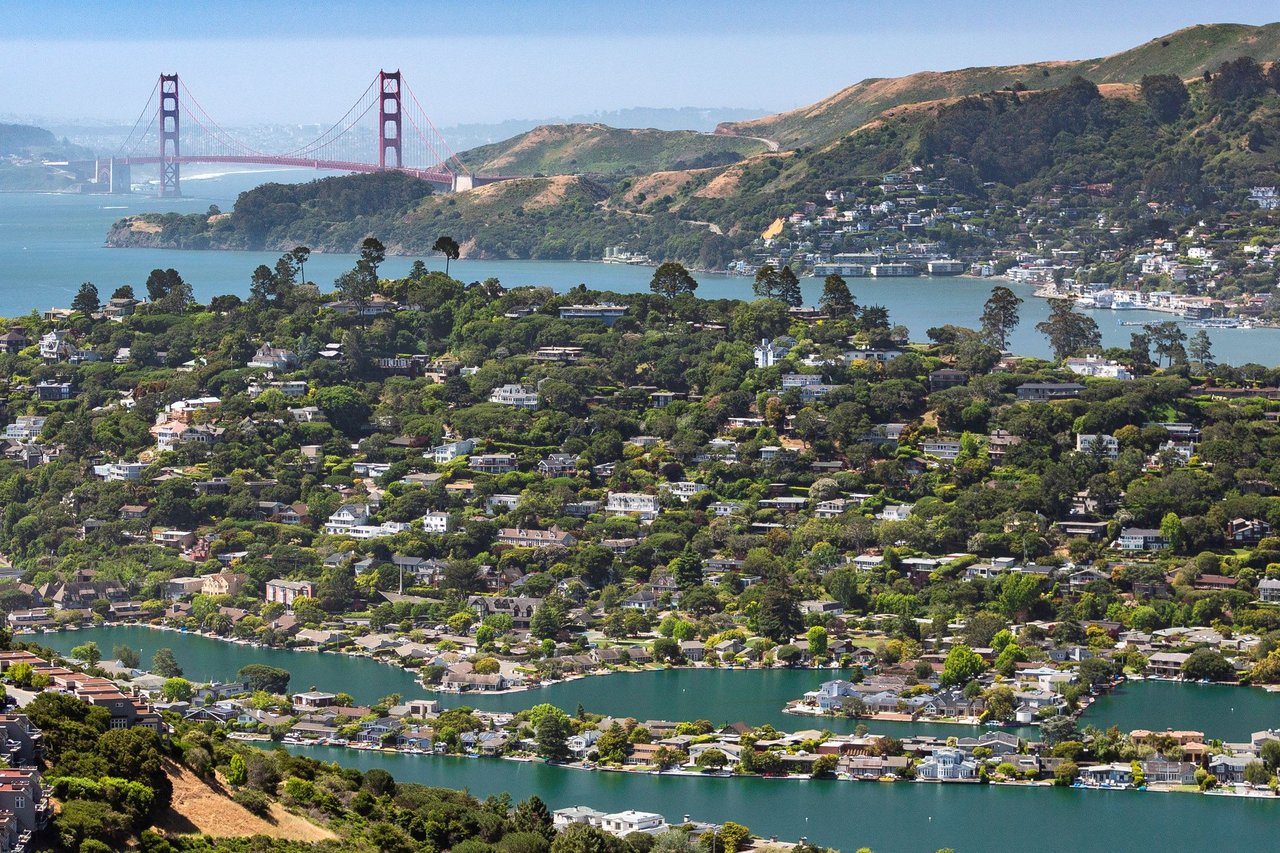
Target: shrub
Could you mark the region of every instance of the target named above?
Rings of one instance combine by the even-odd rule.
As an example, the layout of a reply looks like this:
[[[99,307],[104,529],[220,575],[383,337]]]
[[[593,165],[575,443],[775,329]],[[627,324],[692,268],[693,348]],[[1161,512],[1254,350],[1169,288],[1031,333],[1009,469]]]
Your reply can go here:
[[[264,816],[270,811],[271,800],[267,795],[253,788],[245,788],[236,792],[233,796],[232,800],[257,816]]]

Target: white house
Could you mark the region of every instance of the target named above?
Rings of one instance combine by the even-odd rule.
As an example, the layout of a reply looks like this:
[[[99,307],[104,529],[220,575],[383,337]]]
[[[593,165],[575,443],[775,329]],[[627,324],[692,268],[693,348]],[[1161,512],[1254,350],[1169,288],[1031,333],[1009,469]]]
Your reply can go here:
[[[131,462],[119,461],[114,463],[95,465],[93,469],[95,475],[106,481],[134,481],[140,479],[142,471],[148,466],[140,462]]]
[[[605,510],[609,515],[631,515],[645,521],[653,520],[659,513],[659,509],[657,496],[637,493],[609,492]]]
[[[702,492],[707,490],[707,486],[704,484],[686,481],[682,481],[663,484],[662,488],[683,502],[687,502],[691,498]]]
[[[1116,459],[1119,451],[1119,445],[1117,439],[1111,435],[1101,434],[1077,434],[1076,441],[1076,452],[1090,454],[1101,453],[1110,459]]]
[[[1155,529],[1133,528],[1125,528],[1121,532],[1116,542],[1116,547],[1122,550],[1136,551],[1164,549],[1168,547],[1168,542],[1160,531]]]
[[[961,444],[960,440],[939,438],[925,441],[922,445],[922,451],[925,455],[932,456],[939,459],[951,461],[957,459],[961,451]]]
[[[537,389],[531,386],[520,384],[505,384],[494,389],[489,398],[489,402],[530,410],[536,410],[539,406],[539,399]]]
[[[422,522],[424,531],[430,534],[444,534],[449,532],[450,526],[450,514],[440,511],[432,511],[423,516]]]
[[[881,520],[896,521],[904,521],[909,518],[913,510],[912,505],[886,505],[880,512],[876,514],[876,518]]]
[[[251,399],[255,399],[267,390],[276,390],[282,393],[285,397],[294,398],[305,396],[308,391],[308,383],[304,380],[268,381],[250,381],[245,391]]]
[[[933,755],[921,762],[917,769],[917,778],[945,781],[974,780],[978,774],[978,763],[958,748],[944,747],[935,751]]]
[[[328,519],[325,526],[325,533],[329,535],[336,535],[344,533],[352,527],[366,525],[369,519],[370,510],[367,504],[343,504]]]
[[[47,417],[32,415],[21,415],[16,417],[14,422],[5,427],[5,438],[18,441],[30,441],[38,438],[47,420]]]
[[[407,523],[387,521],[379,525],[353,525],[342,530],[341,534],[359,540],[367,540],[387,536],[395,535],[412,529],[412,525]]]
[[[456,441],[443,444],[435,447],[423,456],[431,459],[438,465],[444,465],[458,458],[466,456],[473,452],[476,444],[475,439],[461,439]]]
[[[786,357],[789,350],[784,347],[776,345],[768,339],[762,339],[759,345],[754,348],[755,367],[762,368],[772,367]]]
[[[1280,580],[1267,578],[1263,578],[1258,585],[1258,589],[1259,599],[1264,602],[1271,603],[1280,603]]]
[[[251,368],[255,367],[281,371],[290,370],[298,364],[298,358],[295,353],[287,349],[273,347],[269,341],[258,348],[251,359],[247,362],[247,366]]]
[[[1068,358],[1065,362],[1067,369],[1078,375],[1115,379],[1125,381],[1134,379],[1132,372],[1125,366],[1095,354],[1090,354],[1083,357]]]

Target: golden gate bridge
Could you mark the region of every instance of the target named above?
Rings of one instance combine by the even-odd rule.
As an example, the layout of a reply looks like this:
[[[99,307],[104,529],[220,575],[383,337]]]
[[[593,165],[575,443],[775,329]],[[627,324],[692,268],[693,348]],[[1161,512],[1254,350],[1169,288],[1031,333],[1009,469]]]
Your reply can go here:
[[[236,138],[213,119],[176,74],[162,74],[124,142],[114,154],[82,165],[102,191],[130,192],[132,166],[156,166],[159,170],[159,196],[180,197],[182,166],[190,164],[255,164],[354,172],[400,171],[427,181],[441,189],[460,190],[506,178],[474,175],[448,146],[399,71],[380,71],[347,112],[312,141],[283,152],[262,151]]]

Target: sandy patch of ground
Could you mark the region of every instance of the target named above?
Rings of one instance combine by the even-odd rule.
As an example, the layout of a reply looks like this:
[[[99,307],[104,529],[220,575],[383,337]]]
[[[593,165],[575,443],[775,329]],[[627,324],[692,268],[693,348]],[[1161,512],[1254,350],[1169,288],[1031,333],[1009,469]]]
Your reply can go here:
[[[137,219],[133,219],[129,224],[130,230],[137,233],[159,233],[163,230],[160,224]]]
[[[573,176],[559,176],[546,179],[544,187],[527,201],[525,205],[526,209],[532,209],[553,206],[563,201],[570,187],[574,185],[578,179]]]
[[[642,176],[636,179],[628,190],[624,193],[623,198],[630,203],[637,204],[639,195],[643,193],[648,201],[674,193],[689,183],[701,170],[695,171],[661,171]]]
[[[172,807],[157,824],[158,828],[173,834],[205,834],[216,837],[242,837],[262,834],[277,838],[309,842],[316,842],[337,837],[332,832],[290,813],[277,803],[273,803],[269,814],[266,818],[255,815],[232,800],[229,789],[206,782],[184,767],[175,764],[168,767],[174,788]]]

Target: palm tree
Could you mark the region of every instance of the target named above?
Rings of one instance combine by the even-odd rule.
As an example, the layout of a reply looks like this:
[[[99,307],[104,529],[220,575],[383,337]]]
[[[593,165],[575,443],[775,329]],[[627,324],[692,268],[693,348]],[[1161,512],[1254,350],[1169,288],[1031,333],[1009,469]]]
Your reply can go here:
[[[458,259],[460,255],[460,247],[456,240],[450,236],[445,235],[438,238],[432,247],[433,251],[442,253],[446,259],[446,275],[448,274],[449,268],[449,262],[454,259]]]

